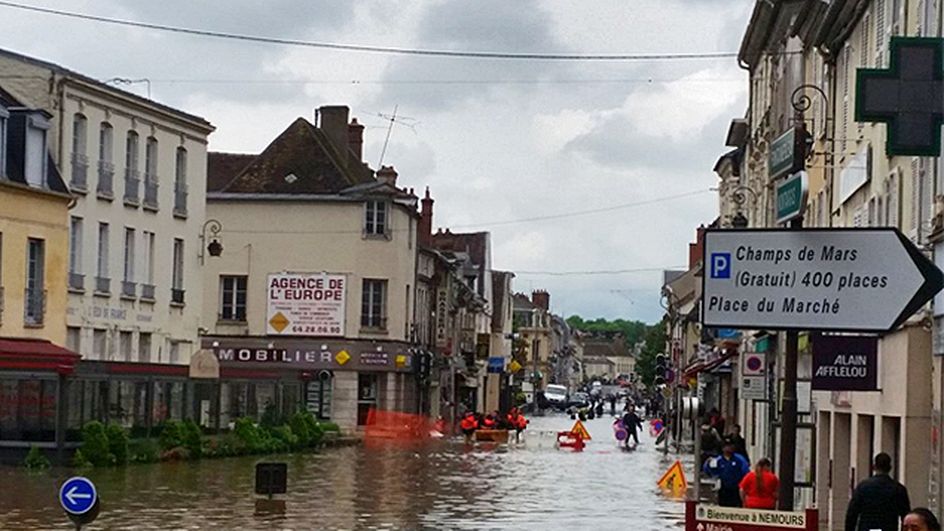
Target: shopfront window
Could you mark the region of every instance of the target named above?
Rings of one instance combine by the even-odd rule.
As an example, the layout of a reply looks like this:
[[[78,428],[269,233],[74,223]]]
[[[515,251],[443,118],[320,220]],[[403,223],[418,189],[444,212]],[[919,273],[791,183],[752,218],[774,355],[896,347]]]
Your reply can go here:
[[[284,383],[282,387],[282,415],[286,418],[290,418],[290,416],[301,409],[302,404],[301,400],[302,388],[302,384],[290,383]]]
[[[378,397],[378,378],[376,373],[359,373],[358,378],[358,411],[357,422],[359,426],[366,425],[369,411],[376,408]]]
[[[332,378],[330,373],[325,372],[316,379],[308,382],[306,386],[306,404],[307,410],[313,414],[318,420],[329,420],[331,416],[332,392]]]
[[[184,396],[184,386],[183,382],[154,382],[153,387],[152,410],[152,422],[154,426],[158,425],[169,420],[183,420]]]
[[[56,380],[22,379],[11,378],[0,380],[0,441],[11,441],[55,442],[57,389]]]

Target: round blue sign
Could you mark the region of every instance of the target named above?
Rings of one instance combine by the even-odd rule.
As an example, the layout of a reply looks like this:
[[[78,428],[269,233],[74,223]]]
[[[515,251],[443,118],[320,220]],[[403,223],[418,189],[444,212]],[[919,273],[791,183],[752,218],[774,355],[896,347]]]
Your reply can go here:
[[[92,481],[84,477],[72,477],[64,482],[60,488],[59,493],[59,501],[65,511],[73,515],[82,515],[90,511],[94,506],[97,499],[97,491]]]

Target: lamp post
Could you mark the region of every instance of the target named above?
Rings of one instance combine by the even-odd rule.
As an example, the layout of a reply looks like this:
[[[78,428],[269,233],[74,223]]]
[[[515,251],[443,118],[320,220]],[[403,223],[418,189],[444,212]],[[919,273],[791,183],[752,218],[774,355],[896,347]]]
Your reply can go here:
[[[199,255],[201,265],[205,264],[205,256],[208,252],[211,257],[219,257],[222,253],[223,247],[219,240],[219,234],[222,230],[222,225],[217,219],[209,219],[203,224],[200,236],[201,243]],[[207,245],[208,233],[210,241]]]
[[[743,213],[745,202],[746,204],[749,196],[752,202],[756,202],[757,196],[756,192],[748,186],[740,185],[731,190],[729,197],[737,206],[737,211],[731,221],[731,226],[735,228],[745,228],[749,225],[749,221]]]

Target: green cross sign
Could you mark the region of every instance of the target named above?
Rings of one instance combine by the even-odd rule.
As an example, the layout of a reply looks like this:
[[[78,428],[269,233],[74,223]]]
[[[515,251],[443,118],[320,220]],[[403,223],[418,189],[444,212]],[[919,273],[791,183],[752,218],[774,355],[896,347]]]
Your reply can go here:
[[[944,122],[944,38],[892,37],[890,47],[890,63],[888,69],[858,69],[856,79],[855,119],[859,122],[881,122],[887,125],[886,152],[888,156],[904,155],[911,156],[939,156],[941,148],[941,127]]]

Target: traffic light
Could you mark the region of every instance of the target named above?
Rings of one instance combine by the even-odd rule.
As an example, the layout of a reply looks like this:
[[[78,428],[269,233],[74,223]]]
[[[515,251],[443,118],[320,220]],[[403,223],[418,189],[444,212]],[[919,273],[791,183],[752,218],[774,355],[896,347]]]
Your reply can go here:
[[[663,354],[658,354],[655,359],[656,364],[654,373],[653,384],[658,386],[666,383],[665,376],[668,370],[667,363],[667,357]]]

